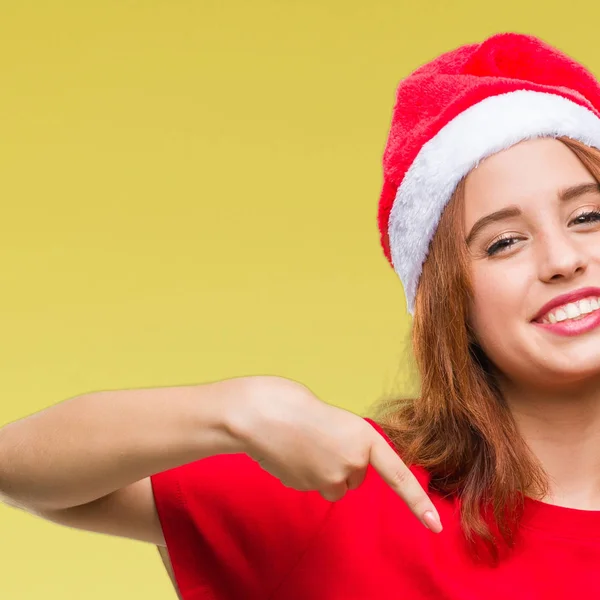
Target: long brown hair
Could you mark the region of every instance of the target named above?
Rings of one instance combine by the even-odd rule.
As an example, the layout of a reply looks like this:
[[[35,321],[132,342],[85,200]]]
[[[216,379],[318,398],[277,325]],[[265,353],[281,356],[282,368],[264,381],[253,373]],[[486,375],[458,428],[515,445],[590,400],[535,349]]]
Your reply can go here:
[[[498,558],[498,543],[502,538],[511,548],[522,513],[524,494],[540,499],[547,493],[548,483],[546,474],[525,443],[499,390],[493,366],[479,346],[468,323],[468,308],[472,294],[463,222],[464,179],[459,185],[442,216],[423,268],[416,298],[412,335],[413,350],[421,386],[419,397],[414,399],[384,399],[378,403],[375,417],[395,445],[406,463],[424,467],[431,476],[431,488],[445,495],[456,495],[460,501],[462,528],[469,542],[482,541],[496,562]],[[600,151],[568,138],[558,138],[573,152],[600,183]]]

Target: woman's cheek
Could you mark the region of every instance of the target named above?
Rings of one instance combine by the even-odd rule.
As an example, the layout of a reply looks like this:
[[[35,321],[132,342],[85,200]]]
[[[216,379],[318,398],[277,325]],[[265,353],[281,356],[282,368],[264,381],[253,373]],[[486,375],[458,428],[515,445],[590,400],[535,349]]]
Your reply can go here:
[[[500,328],[504,328],[508,325],[508,321],[518,294],[512,285],[507,285],[503,278],[494,277],[489,269],[481,269],[473,272],[473,306],[472,319],[475,330],[483,338],[493,334]]]

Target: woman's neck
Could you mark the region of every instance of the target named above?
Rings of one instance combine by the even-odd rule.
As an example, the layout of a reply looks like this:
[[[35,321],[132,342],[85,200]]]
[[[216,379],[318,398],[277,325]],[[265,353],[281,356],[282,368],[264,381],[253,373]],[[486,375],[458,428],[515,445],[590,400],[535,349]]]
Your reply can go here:
[[[504,386],[503,394],[513,414],[520,431],[532,451],[541,463],[549,477],[549,494],[543,501],[563,506],[588,510],[600,510],[600,380],[574,389],[550,392]]]

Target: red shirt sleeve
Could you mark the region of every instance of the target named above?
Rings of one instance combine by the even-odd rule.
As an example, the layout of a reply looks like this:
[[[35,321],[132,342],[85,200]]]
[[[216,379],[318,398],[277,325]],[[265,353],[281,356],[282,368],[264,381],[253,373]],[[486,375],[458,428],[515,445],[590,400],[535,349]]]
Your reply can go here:
[[[301,492],[287,488],[250,458],[242,454],[209,457],[151,476],[155,502],[178,587],[184,600],[266,599],[278,588],[316,537],[333,503],[328,502],[316,492]]]

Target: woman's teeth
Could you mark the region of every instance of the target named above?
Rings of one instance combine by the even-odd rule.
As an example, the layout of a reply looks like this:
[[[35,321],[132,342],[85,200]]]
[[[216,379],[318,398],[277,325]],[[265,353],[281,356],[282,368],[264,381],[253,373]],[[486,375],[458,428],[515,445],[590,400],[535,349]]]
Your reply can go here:
[[[600,297],[590,297],[573,303],[569,303],[563,306],[554,309],[546,314],[542,319],[542,323],[555,323],[567,320],[574,320],[600,309]]]

